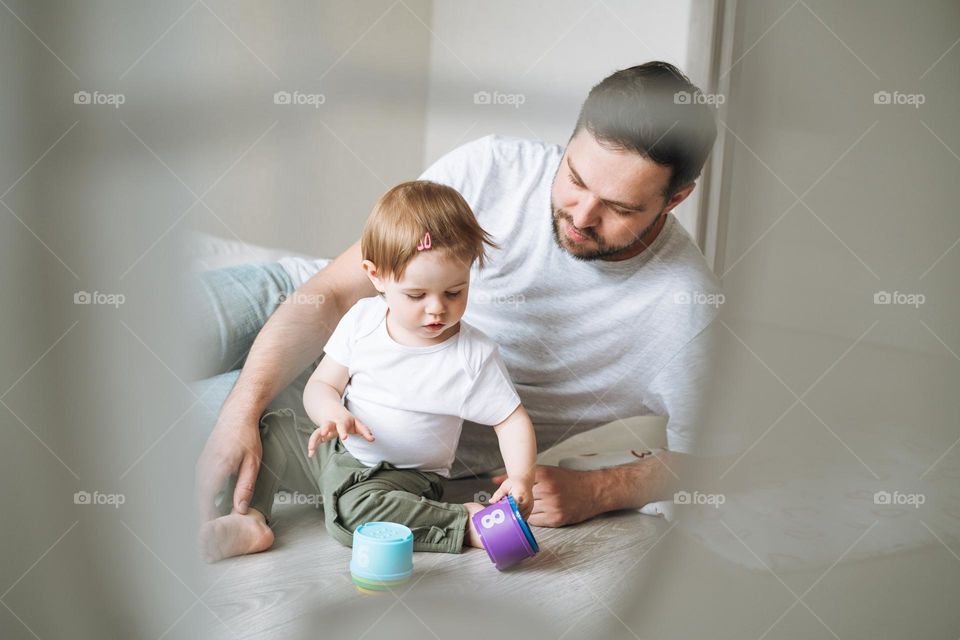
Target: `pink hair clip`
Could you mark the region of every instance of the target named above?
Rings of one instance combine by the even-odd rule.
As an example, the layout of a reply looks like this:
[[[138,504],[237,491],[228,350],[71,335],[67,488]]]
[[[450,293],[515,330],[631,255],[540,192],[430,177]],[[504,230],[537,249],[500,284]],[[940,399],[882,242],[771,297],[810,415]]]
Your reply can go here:
[[[429,232],[426,232],[424,238],[418,243],[417,248],[418,251],[429,250],[432,246],[432,241]]]

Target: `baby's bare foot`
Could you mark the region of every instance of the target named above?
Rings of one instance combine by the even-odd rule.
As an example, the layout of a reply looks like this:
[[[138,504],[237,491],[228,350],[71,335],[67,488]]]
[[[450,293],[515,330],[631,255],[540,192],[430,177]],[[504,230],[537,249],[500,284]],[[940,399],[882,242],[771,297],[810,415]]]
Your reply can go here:
[[[472,516],[486,507],[482,504],[474,502],[470,502],[464,504],[468,511],[467,528],[465,532],[464,540],[464,544],[478,548],[484,548],[482,541],[473,523]]]
[[[259,552],[270,548],[274,540],[273,532],[266,523],[263,515],[254,509],[250,509],[246,516],[235,512],[215,519],[204,524],[199,532],[199,545],[201,555],[206,562],[212,563],[228,557]]]

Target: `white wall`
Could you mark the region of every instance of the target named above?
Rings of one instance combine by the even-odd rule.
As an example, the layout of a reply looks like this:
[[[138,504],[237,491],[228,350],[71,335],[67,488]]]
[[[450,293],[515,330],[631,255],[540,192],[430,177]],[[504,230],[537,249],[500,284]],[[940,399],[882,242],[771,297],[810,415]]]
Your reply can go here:
[[[960,307],[955,284],[960,267],[960,219],[957,215],[960,129],[955,116],[960,97],[960,57],[955,43],[960,6],[930,2],[915,7],[896,2],[783,3],[737,3],[728,106],[725,200],[726,235],[718,255],[726,299],[723,307],[725,355],[715,361],[715,403],[708,412],[714,429],[747,433],[746,444],[758,443],[755,453],[792,457],[840,451],[857,471],[875,467],[884,478],[883,459],[866,454],[867,446],[898,449],[908,442],[927,442],[946,455],[958,437],[956,416],[960,414]],[[873,102],[878,90],[924,96],[921,107]],[[912,295],[923,304],[874,304],[878,292]],[[903,440],[886,441],[873,433],[902,432]],[[807,450],[800,452],[790,440],[804,433]],[[806,402],[783,415],[795,399],[795,393]]]
[[[960,6],[928,2],[917,8],[896,2],[782,3],[738,2],[728,35],[734,39],[731,63],[720,72],[729,76],[728,111],[720,127],[727,133],[721,218],[727,221],[718,254],[726,301],[722,308],[724,356],[715,360],[713,404],[708,410],[713,429],[747,434],[745,443],[773,455],[792,457],[802,454],[787,439],[792,430],[805,432],[810,455],[849,450],[854,465],[875,430],[902,431],[905,441],[928,439],[945,452],[956,441],[960,380],[960,307],[955,284],[960,267],[960,219],[957,215],[960,130],[955,116],[960,97],[960,57],[955,42]],[[878,90],[924,96],[921,107],[873,102]],[[879,291],[924,297],[922,305],[874,304]],[[784,415],[796,396],[804,397],[817,419],[802,405]],[[903,443],[875,441],[871,444],[898,448]],[[881,462],[862,454],[868,466]]]
[[[149,157],[157,171],[130,176],[152,195],[158,235],[171,226],[170,241],[189,227],[229,238],[321,256],[334,256],[356,239],[373,202],[389,185],[416,177],[430,162],[462,143],[492,132],[565,143],[590,87],[614,70],[652,59],[664,59],[687,69],[690,26],[692,3],[663,1],[638,3],[619,0],[596,4],[429,1],[335,2],[240,6],[216,1],[190,8],[190,2],[168,7],[108,7],[112,20],[84,23],[89,46],[99,43],[95,89],[124,92],[129,99],[117,113],[105,114],[127,139],[122,151],[104,158],[123,173],[132,158]],[[474,104],[474,93],[484,90],[523,94],[521,108]],[[323,94],[325,102],[318,107],[273,104],[274,91]],[[695,202],[678,207],[677,216],[693,231]],[[214,183],[210,192],[178,223],[185,210]],[[141,138],[143,145],[122,127],[121,119]],[[122,19],[123,37],[114,32]]]
[[[722,222],[716,254],[726,296],[719,335],[723,344],[715,365],[707,411],[712,432],[745,435],[745,446],[757,444],[756,453],[791,458],[801,454],[786,437],[803,432],[809,456],[840,451],[856,466],[865,447],[875,430],[902,430],[905,439],[927,439],[945,453],[956,441],[960,405],[953,390],[960,386],[960,305],[954,280],[960,266],[960,219],[957,214],[960,131],[954,114],[960,99],[960,61],[955,32],[960,16],[957,5],[927,2],[912,8],[897,2],[799,3],[785,2],[727,2],[726,60],[717,73],[724,79],[727,102],[721,114],[723,181],[711,215]],[[922,95],[922,106],[874,104],[877,90]],[[874,304],[874,295],[884,291],[925,297],[920,306]],[[796,396],[810,390],[805,398],[816,418],[801,404],[788,411]],[[902,444],[874,439],[871,444],[896,448]]]
[[[224,223],[204,209],[195,216],[196,227],[222,236],[319,255],[336,255],[358,237],[360,229],[374,201],[387,187],[418,174],[423,153],[429,34],[422,22],[429,22],[430,2],[422,0],[400,3],[378,1],[357,3],[342,0],[319,3],[272,3],[254,6],[212,5],[254,54],[200,6],[184,22],[190,25],[172,32],[128,77],[128,83],[164,94],[170,86],[180,95],[186,83],[190,89],[173,104],[163,101],[156,109],[175,113],[146,114],[136,125],[172,162],[193,172],[195,189],[204,189],[273,123],[277,124],[211,194],[210,203]],[[318,107],[273,104],[273,93],[279,90],[322,94],[326,101]]]
[[[633,2],[620,0],[598,3],[517,2],[472,0],[466,2],[434,1],[432,27],[435,37],[431,40],[424,162],[426,166],[459,144],[493,133],[565,144],[571,134],[581,105],[590,88],[612,72],[653,59],[667,60],[682,69],[688,68],[688,36],[693,8],[690,1]],[[523,102],[519,106],[474,103],[474,93],[481,91],[520,95]],[[694,226],[694,208],[686,203],[676,210],[677,217],[692,230]],[[695,76],[691,78],[697,84],[706,80]]]
[[[192,226],[225,236],[319,254],[335,253],[354,238],[372,202],[388,184],[416,175],[422,160],[428,43],[415,11],[429,17],[429,4],[414,0],[392,7],[390,2],[240,4],[215,0],[166,2],[44,2],[8,0],[0,10],[0,148],[0,331],[0,419],[4,517],[0,524],[2,595],[0,638],[104,637],[106,627],[117,637],[201,637],[200,625],[214,620],[206,606],[189,609],[206,587],[196,565],[192,496],[194,468],[203,434],[189,429],[213,418],[187,385],[181,235]],[[275,90],[322,92],[328,98],[320,110],[272,103]],[[77,90],[125,96],[121,107],[74,103]],[[77,491],[124,496],[123,507],[74,503]],[[125,296],[118,306],[73,303],[76,292]]]
[[[756,42],[731,72],[731,116],[727,124],[740,140],[730,139],[728,223],[721,270],[736,316],[785,328],[854,339],[876,319],[881,323],[866,340],[952,357],[920,321],[926,322],[956,352],[960,347],[960,325],[945,321],[960,314],[953,278],[960,266],[960,246],[947,251],[960,235],[960,219],[957,215],[960,132],[955,115],[960,93],[957,47],[936,62],[953,45],[960,6],[925,2],[917,9],[899,2],[807,3],[810,9],[786,2],[744,3],[740,16],[741,53]],[[894,291],[925,294],[927,301],[920,309],[873,305],[873,292]],[[875,91],[921,93],[926,101],[921,107],[873,104]],[[796,200],[794,194],[805,198],[784,215]],[[787,13],[761,40],[766,29]]]
[[[788,607],[762,606],[764,570],[748,585],[695,601],[663,597],[664,609],[652,604],[648,625],[662,620],[679,637],[696,637],[684,615],[694,610],[703,621],[739,612],[723,631],[730,636],[812,637],[835,636],[943,637],[956,628],[956,605],[947,596],[957,579],[955,544],[960,527],[952,491],[960,430],[960,309],[955,278],[960,271],[960,180],[960,125],[955,118],[960,97],[960,7],[954,2],[794,1],[752,2],[726,2],[732,10],[728,108],[723,126],[727,135],[721,217],[727,223],[718,254],[726,298],[716,330],[720,343],[705,394],[704,433],[740,436],[743,455],[705,474],[700,490],[724,494],[732,499],[719,513],[736,553],[788,559],[802,570],[776,574],[783,584],[799,585],[809,610],[776,617]],[[673,594],[697,593],[712,576],[706,565],[679,572],[673,564],[656,587]],[[873,504],[873,491],[924,494],[924,509],[887,509]],[[922,294],[926,301],[918,307],[873,303],[877,291]],[[918,107],[873,102],[875,91],[922,95],[926,102]],[[923,571],[905,549],[921,548],[936,569]]]

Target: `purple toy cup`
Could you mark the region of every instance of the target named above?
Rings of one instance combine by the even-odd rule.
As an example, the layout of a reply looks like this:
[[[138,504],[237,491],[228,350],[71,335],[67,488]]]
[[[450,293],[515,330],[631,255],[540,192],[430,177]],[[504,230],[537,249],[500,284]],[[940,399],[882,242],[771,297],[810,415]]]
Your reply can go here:
[[[472,520],[488,555],[499,571],[503,570],[525,559],[533,556],[539,551],[539,547],[526,523],[523,519],[512,496],[508,495],[503,499],[486,507],[472,516]]]

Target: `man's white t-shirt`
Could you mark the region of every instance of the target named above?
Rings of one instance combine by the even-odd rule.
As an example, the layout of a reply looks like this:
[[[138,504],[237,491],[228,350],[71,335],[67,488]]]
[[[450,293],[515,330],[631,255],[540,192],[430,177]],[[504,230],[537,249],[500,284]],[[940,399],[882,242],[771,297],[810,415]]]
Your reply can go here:
[[[492,235],[501,248],[487,251],[488,261],[482,270],[474,265],[465,320],[488,335],[497,345],[521,400],[533,419],[540,452],[566,438],[614,420],[649,414],[667,417],[667,448],[679,452],[718,455],[736,452],[739,442],[707,425],[701,411],[715,340],[720,284],[692,239],[671,214],[650,248],[624,261],[578,260],[558,245],[552,231],[551,188],[564,150],[558,145],[489,135],[451,151],[426,170],[420,178],[455,187],[469,203],[482,227]],[[463,431],[452,476],[461,477],[503,466],[491,432],[468,427]]]
[[[364,465],[373,466],[384,459],[399,468],[412,468],[449,477],[464,419],[469,420],[475,429],[482,429],[481,425],[496,425],[506,419],[520,403],[495,343],[468,323],[461,321],[459,331],[441,343],[422,347],[399,344],[388,334],[386,323],[387,304],[380,296],[360,300],[344,315],[324,348],[326,355],[347,368],[350,378],[343,394],[346,409],[368,426],[376,439],[371,443],[359,435],[352,435],[343,441],[345,448]]]
[[[635,257],[620,262],[577,260],[556,243],[552,231],[550,193],[564,151],[559,145],[489,135],[446,153],[420,177],[454,187],[466,198],[482,227],[492,235],[501,248],[487,251],[487,265],[481,270],[474,266],[465,320],[491,338],[496,344],[522,402],[533,420],[540,452],[562,440],[614,420],[651,414],[667,418],[667,446],[672,451],[722,456],[742,450],[743,437],[703,416],[704,396],[710,386],[722,330],[717,318],[721,286],[691,237],[671,214],[650,248]],[[468,426],[462,432],[450,477],[458,478],[483,473],[503,466],[494,432]],[[318,260],[305,274],[283,265],[298,286],[326,263]]]

